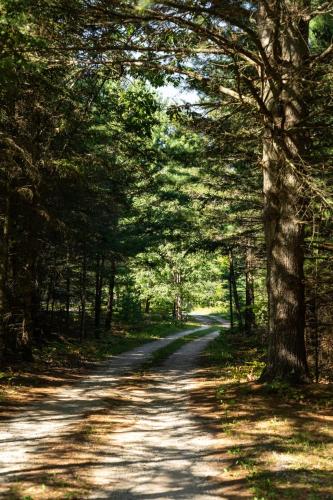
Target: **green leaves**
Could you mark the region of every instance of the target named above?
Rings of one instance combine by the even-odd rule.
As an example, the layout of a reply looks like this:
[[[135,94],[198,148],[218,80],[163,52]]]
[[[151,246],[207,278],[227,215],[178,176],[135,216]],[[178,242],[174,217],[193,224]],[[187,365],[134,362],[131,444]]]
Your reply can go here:
[[[152,0],[138,0],[136,7],[136,9],[140,11],[149,8],[152,3]]]
[[[324,15],[319,15],[313,18],[310,23],[310,32],[309,30],[310,46],[313,51],[318,51],[323,50],[327,47],[332,43],[333,37],[333,19],[332,15],[328,14],[322,14]]]

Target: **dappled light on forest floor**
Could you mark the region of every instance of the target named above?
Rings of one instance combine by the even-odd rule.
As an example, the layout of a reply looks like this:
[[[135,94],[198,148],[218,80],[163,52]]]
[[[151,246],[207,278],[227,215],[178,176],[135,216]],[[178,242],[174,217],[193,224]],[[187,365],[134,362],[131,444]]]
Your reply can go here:
[[[328,385],[313,385],[293,387],[281,384],[260,385],[253,380],[260,370],[253,367],[253,351],[246,348],[246,341],[242,339],[242,348],[236,338],[230,338],[229,355],[225,364],[221,363],[212,368],[202,370],[200,384],[192,394],[192,411],[204,418],[211,417],[212,422],[215,416],[215,430],[218,434],[222,453],[225,458],[225,473],[236,480],[245,475],[254,497],[261,499],[329,499],[333,498],[333,469],[332,465],[333,449],[333,387]],[[220,345],[220,350],[228,351],[228,347]]]
[[[159,370],[135,371],[148,352],[147,347],[134,350],[131,357],[119,355],[112,370],[96,374],[76,386],[66,388],[46,402],[33,405],[10,425],[11,436],[3,436],[7,455],[1,454],[5,462],[1,479],[4,498],[19,500],[76,499],[194,499],[203,500],[248,498],[271,499],[289,498],[332,499],[332,463],[333,434],[332,393],[329,385],[292,388],[282,384],[260,385],[255,380],[261,368],[260,362],[251,360],[256,350],[237,344],[237,336],[233,337],[234,346],[226,344],[227,333],[222,334],[209,349],[213,349],[221,361],[212,367],[195,368],[195,359],[210,339],[216,338],[216,332],[211,332],[185,344],[167,359]]]
[[[227,498],[239,498],[244,486],[239,479],[225,483],[221,479],[220,455],[209,426],[192,417],[188,410],[188,391],[191,387],[196,373],[192,365],[194,359],[207,342],[218,333],[213,332],[188,344],[169,358],[161,371],[144,375],[123,375],[116,385],[112,377],[99,375],[98,380],[90,380],[89,384],[81,384],[77,393],[73,389],[72,398],[63,397],[60,414],[59,398],[31,411],[16,422],[18,433],[12,437],[12,465],[8,464],[2,491],[10,491],[10,498],[23,498],[30,497],[34,499],[61,498],[181,498],[222,499],[227,491]],[[80,399],[85,402],[83,416],[78,415],[77,408],[83,408]],[[24,433],[35,423],[35,435]],[[7,450],[10,451],[11,441],[7,438]]]
[[[189,322],[178,324],[168,321],[150,322],[137,328],[132,327],[126,328],[120,325],[113,326],[112,334],[106,335],[99,339],[86,339],[82,342],[77,338],[66,338],[61,336],[55,341],[49,341],[34,352],[34,362],[26,363],[20,362],[9,364],[0,372],[0,418],[12,418],[15,413],[20,413],[27,403],[41,401],[49,396],[62,387],[70,385],[87,377],[89,369],[96,370],[96,364],[146,343],[187,330],[187,334],[203,324],[192,318]]]

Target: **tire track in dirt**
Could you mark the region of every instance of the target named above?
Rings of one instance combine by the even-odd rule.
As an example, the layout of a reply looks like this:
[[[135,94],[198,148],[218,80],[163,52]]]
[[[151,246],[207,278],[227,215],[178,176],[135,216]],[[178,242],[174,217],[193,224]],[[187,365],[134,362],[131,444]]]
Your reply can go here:
[[[100,458],[89,472],[89,482],[95,484],[95,489],[89,498],[97,500],[106,499],[132,500],[136,499],[169,500],[183,499],[192,500],[214,500],[226,498],[224,486],[220,479],[221,470],[220,457],[215,435],[203,427],[202,421],[194,417],[190,409],[189,393],[196,383],[198,357],[207,345],[217,336],[219,332],[212,332],[191,342],[169,357],[157,371],[148,375],[137,387],[125,389],[129,402],[117,409],[118,422],[130,422],[131,426],[119,427],[110,433],[100,452]]]
[[[149,343],[117,356],[103,364],[101,368],[79,383],[60,390],[49,399],[29,405],[24,409],[24,413],[14,418],[0,423],[0,494],[2,498],[8,498],[6,491],[10,485],[19,483],[20,477],[25,478],[34,474],[34,464],[38,462],[38,454],[45,452],[45,448],[54,446],[57,440],[66,437],[73,427],[82,423],[82,416],[88,413],[97,413],[105,409],[105,400],[110,394],[111,389],[117,385],[120,377],[138,368],[153,353],[177,339],[196,331],[205,331],[209,326],[204,326],[180,332]],[[47,463],[44,468],[47,470]]]

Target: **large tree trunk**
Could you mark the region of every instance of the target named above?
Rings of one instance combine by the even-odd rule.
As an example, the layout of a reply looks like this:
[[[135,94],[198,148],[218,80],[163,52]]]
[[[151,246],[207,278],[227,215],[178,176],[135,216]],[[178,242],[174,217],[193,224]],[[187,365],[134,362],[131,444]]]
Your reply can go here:
[[[305,138],[300,126],[306,116],[305,102],[306,96],[303,82],[308,61],[307,30],[296,9],[305,6],[302,2],[287,1],[281,10],[280,2],[274,0],[260,3],[258,25],[262,43],[267,59],[262,77],[265,83],[262,97],[267,110],[263,140],[263,164],[265,211],[265,234],[267,253],[267,284],[269,300],[269,334],[270,340],[268,362],[262,376],[262,380],[282,379],[297,382],[305,381],[308,376],[305,348],[304,333],[305,315],[303,265],[304,227],[301,219],[304,208],[300,175]]]

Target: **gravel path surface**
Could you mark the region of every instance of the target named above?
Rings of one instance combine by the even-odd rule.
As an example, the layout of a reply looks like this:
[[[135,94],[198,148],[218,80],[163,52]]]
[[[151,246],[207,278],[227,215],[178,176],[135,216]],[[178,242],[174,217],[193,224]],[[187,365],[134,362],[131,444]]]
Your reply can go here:
[[[219,332],[212,332],[186,345],[167,359],[160,369],[149,377],[145,384],[130,393],[131,403],[119,409],[119,420],[134,422],[131,427],[110,434],[109,441],[103,453],[103,461],[95,465],[94,480],[97,490],[91,495],[92,499],[108,499],[131,500],[137,499],[168,500],[182,499],[191,500],[212,500],[224,498],[223,487],[218,480],[219,473],[218,456],[213,435],[203,427],[202,423],[192,416],[189,407],[189,392],[194,385],[197,372],[195,368],[198,356],[210,341],[217,336]]]
[[[99,411],[105,406],[103,400],[112,386],[117,385],[120,376],[139,367],[142,362],[149,358],[151,354],[175,340],[196,331],[205,330],[207,326],[200,327],[176,333],[155,341],[143,345],[130,351],[114,357],[86,379],[78,384],[62,389],[55,396],[50,399],[27,406],[21,416],[16,416],[12,420],[0,422],[0,494],[3,498],[7,498],[4,492],[7,483],[19,481],[21,474],[30,469],[35,460],[35,456],[40,452],[46,438],[55,437],[66,431],[66,427],[79,423],[85,413]]]
[[[41,498],[37,496],[13,496],[8,494],[8,487],[14,489],[22,483],[41,485],[47,475],[54,477],[69,471],[92,491],[91,499],[165,499],[212,500],[223,497],[221,486],[216,479],[219,471],[213,437],[191,414],[189,406],[189,391],[195,383],[197,358],[207,344],[217,336],[218,332],[204,334],[204,330],[211,326],[208,320],[208,325],[174,334],[114,357],[82,382],[58,391],[56,395],[44,401],[27,406],[21,416],[0,423],[0,498]],[[89,423],[89,418],[102,415],[105,423],[111,418],[112,424],[103,435],[102,441],[88,445],[88,454],[81,453],[79,443],[71,455],[62,454],[62,448],[82,425]],[[189,343],[168,358],[158,370],[143,377],[131,375],[154,352],[181,337],[202,329],[203,336]],[[62,496],[42,498],[71,498],[80,499],[81,495],[72,497]],[[87,498],[86,493],[82,493],[82,498]]]

